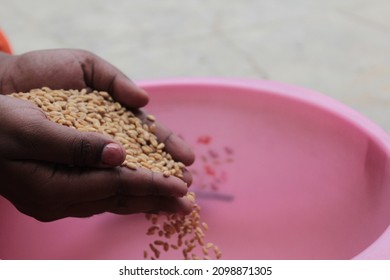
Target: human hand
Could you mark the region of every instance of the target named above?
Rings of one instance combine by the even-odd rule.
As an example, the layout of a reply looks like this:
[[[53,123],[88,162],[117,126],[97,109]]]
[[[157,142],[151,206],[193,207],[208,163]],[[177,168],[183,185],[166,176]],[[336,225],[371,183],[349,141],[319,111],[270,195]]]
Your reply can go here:
[[[82,132],[50,122],[34,104],[6,96],[0,96],[0,118],[2,122],[0,126],[0,178],[1,182],[0,193],[9,200],[22,212],[42,221],[50,221],[67,217],[85,217],[104,212],[123,214],[142,212],[181,212],[188,213],[192,208],[192,203],[182,197],[187,191],[187,185],[192,181],[189,172],[185,173],[184,181],[172,176],[167,178],[157,173],[144,169],[131,170],[118,166],[123,162],[125,155],[124,149],[111,139],[100,134]],[[128,107],[137,108],[146,104],[148,100],[147,94],[137,87],[113,66],[90,53],[74,50],[59,50],[28,53],[19,57],[6,57],[6,70],[0,69],[0,88],[3,94],[18,91],[26,91],[44,86],[55,88],[88,88],[108,91],[117,100]],[[192,163],[194,157],[189,147],[178,137],[165,127],[158,125],[156,133],[160,140],[165,142],[167,151],[176,159],[186,164]],[[143,113],[137,109],[141,118]]]

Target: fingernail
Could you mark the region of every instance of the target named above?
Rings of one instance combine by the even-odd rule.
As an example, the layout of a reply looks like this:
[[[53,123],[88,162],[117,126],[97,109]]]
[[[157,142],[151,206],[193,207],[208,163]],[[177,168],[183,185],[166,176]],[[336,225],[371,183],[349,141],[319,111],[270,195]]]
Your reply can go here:
[[[117,166],[123,163],[125,156],[123,149],[119,144],[115,143],[111,143],[106,145],[103,149],[101,158],[101,162],[106,165],[113,166]]]

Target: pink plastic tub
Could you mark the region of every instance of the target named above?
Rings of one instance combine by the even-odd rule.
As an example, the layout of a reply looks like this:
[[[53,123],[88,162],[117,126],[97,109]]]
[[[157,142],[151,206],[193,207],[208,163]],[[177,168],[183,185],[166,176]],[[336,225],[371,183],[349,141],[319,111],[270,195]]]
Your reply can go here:
[[[202,208],[202,216],[209,226],[207,240],[216,243],[222,251],[224,259],[350,259],[355,258],[390,259],[390,185],[388,160],[390,155],[390,138],[382,129],[351,109],[321,94],[302,88],[263,81],[216,79],[179,79],[139,83],[151,94],[151,101],[146,109],[192,144],[198,159],[191,168],[194,176],[193,190],[198,194],[198,201]],[[0,259],[142,259],[143,251],[150,240],[144,235],[149,224],[143,215],[123,216],[104,214],[85,219],[67,219],[50,223],[41,223],[19,213],[4,198],[0,202]],[[174,252],[162,256],[171,259],[182,259],[181,252]]]

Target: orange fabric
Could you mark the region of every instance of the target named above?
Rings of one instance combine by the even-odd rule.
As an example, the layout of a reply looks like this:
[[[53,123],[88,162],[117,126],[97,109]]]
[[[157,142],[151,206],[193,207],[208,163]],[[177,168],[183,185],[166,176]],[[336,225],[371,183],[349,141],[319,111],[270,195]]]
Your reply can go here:
[[[0,51],[8,53],[10,53],[11,55],[12,51],[11,47],[5,35],[0,28]]]

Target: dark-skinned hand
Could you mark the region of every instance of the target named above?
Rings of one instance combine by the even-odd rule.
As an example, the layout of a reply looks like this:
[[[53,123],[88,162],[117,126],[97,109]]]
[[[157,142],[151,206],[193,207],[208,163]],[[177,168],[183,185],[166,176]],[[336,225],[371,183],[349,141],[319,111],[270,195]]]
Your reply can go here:
[[[0,194],[6,198],[20,211],[41,221],[51,221],[67,217],[86,217],[105,212],[110,212],[119,214],[173,212],[190,213],[193,204],[184,197],[191,182],[191,176],[186,170],[183,181],[173,176],[165,177],[158,173],[145,169],[132,170],[120,166],[125,158],[124,148],[109,137],[96,133],[81,132],[49,121],[38,107],[29,102],[16,99],[6,95],[15,92],[24,92],[45,86],[55,89],[84,89],[107,91],[121,104],[135,111],[140,118],[144,120],[145,114],[140,108],[148,103],[148,94],[138,87],[114,66],[90,52],[79,50],[62,49],[29,52],[21,55],[0,55]],[[166,149],[175,159],[189,166],[194,160],[194,155],[187,144],[163,125],[158,124],[156,131],[158,139],[165,143]]]

